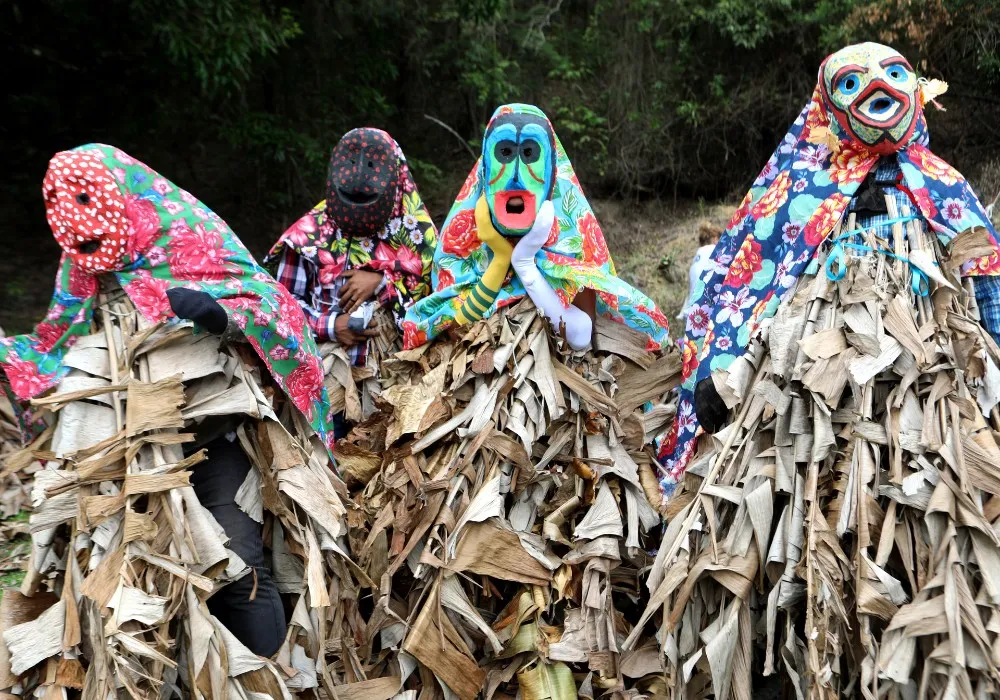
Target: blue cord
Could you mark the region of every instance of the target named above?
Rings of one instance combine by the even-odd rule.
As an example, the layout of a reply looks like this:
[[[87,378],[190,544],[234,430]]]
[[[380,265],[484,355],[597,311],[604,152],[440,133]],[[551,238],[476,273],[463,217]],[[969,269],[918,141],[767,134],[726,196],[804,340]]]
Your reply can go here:
[[[846,275],[847,263],[846,248],[862,252],[875,252],[896,260],[907,263],[911,269],[911,290],[918,296],[927,296],[929,292],[929,281],[925,273],[916,266],[909,260],[881,247],[873,247],[863,244],[848,242],[853,238],[857,237],[864,232],[899,223],[904,223],[919,218],[915,216],[905,216],[887,220],[865,228],[853,230],[837,237],[824,266],[827,277],[832,281],[839,281]]]

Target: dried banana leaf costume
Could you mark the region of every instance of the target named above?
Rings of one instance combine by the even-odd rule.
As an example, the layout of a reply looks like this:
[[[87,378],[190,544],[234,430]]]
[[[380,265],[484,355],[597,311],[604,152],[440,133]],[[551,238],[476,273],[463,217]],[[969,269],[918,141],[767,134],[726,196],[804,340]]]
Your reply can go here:
[[[677,418],[671,431],[660,442],[658,453],[662,465],[661,486],[666,496],[671,495],[694,452],[700,428],[695,414],[693,397],[696,384],[718,370],[727,368],[744,350],[761,323],[772,316],[816,254],[818,248],[843,217],[863,181],[883,158],[896,158],[902,174],[899,185],[942,243],[947,244],[960,232],[975,227],[986,227],[996,246],[997,236],[983,207],[962,175],[930,151],[923,105],[935,96],[917,77],[903,56],[885,45],[866,43],[844,48],[823,61],[813,98],[800,114],[738,208],[713,253],[714,264],[702,278],[699,301],[690,309],[682,345],[684,368]],[[996,251],[989,256],[966,264],[961,271],[966,276],[995,276],[1000,274],[1000,261]]]
[[[510,176],[512,162],[496,162],[494,148],[503,149],[504,143],[494,143],[490,136],[513,117],[531,125],[533,152],[518,151],[510,156],[521,160],[522,183],[515,185],[531,193],[526,210],[524,226],[514,226],[527,229],[545,198],[552,198],[557,223],[548,240],[534,257],[539,271],[567,309],[580,291],[590,288],[597,293],[597,312],[647,335],[650,349],[657,349],[669,342],[668,320],[648,297],[615,276],[615,270],[601,228],[583,192],[570,161],[544,113],[532,105],[515,104],[499,107],[487,126],[483,155],[469,174],[443,226],[432,270],[434,293],[411,306],[404,320],[404,346],[410,348],[422,345],[458,323],[457,316],[467,298],[474,294],[492,258],[492,251],[479,239],[475,217],[475,204],[497,181]],[[497,296],[485,306],[486,317],[526,296],[525,288],[517,276],[509,272]],[[494,223],[500,231],[510,234],[512,227],[497,219],[493,211]]]
[[[265,265],[276,264],[289,249],[316,274],[306,275],[321,285],[329,286],[347,270],[356,269],[375,271],[386,275],[387,283],[378,300],[389,305],[397,325],[401,324],[406,307],[429,293],[432,260],[437,239],[437,232],[420,196],[404,155],[396,141],[387,132],[372,128],[359,128],[347,133],[333,151],[327,184],[327,197],[290,227],[273,246],[264,261]],[[375,158],[384,180],[378,183],[378,200],[362,205],[346,200],[342,193],[350,183],[341,182],[345,175],[353,173],[358,158]]]
[[[93,144],[56,154],[50,162],[43,186],[48,221],[64,253],[56,280],[55,293],[47,315],[33,333],[0,339],[0,366],[15,397],[26,401],[55,386],[70,369],[62,364],[65,353],[80,336],[89,333],[100,273],[114,273],[123,290],[147,320],[157,323],[174,317],[165,291],[176,286],[202,291],[215,298],[253,346],[278,384],[328,446],[332,443],[328,402],[323,383],[322,364],[311,336],[304,332],[304,316],[296,300],[256,263],[225,222],[197,199],[119,149],[107,145]]]

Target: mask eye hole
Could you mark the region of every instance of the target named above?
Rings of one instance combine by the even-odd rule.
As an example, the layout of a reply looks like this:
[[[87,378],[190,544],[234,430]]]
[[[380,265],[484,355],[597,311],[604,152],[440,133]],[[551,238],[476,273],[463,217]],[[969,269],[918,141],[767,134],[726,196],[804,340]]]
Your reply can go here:
[[[538,143],[533,140],[527,140],[521,144],[521,158],[524,163],[528,164],[533,163],[539,160],[541,154],[541,150]]]
[[[75,198],[78,203],[82,205],[87,205],[90,201],[90,196],[86,193],[79,193]]]
[[[901,65],[893,65],[887,68],[886,73],[890,80],[902,83],[909,79],[909,72]]]
[[[501,163],[506,164],[512,162],[517,156],[518,150],[516,145],[513,141],[507,140],[498,142],[494,148],[494,157]]]
[[[851,96],[859,91],[861,84],[860,76],[856,73],[849,73],[839,79],[836,85],[837,91],[847,96]]]

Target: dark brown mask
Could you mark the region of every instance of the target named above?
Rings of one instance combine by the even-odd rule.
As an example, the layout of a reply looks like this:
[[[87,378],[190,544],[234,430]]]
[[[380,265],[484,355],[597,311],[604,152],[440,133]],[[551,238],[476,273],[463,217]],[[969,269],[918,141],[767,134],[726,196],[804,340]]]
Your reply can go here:
[[[392,214],[398,193],[400,165],[394,142],[386,132],[371,128],[360,128],[347,132],[333,150],[328,173],[326,206],[328,215],[345,235],[360,237],[374,236],[384,227]]]

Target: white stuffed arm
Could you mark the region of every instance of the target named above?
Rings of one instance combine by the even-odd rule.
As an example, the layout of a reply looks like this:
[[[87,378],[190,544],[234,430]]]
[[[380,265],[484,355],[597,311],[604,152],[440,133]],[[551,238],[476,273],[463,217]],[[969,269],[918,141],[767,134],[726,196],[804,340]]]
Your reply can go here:
[[[572,305],[565,309],[557,294],[542,275],[535,262],[535,255],[548,238],[554,219],[554,210],[551,201],[546,201],[541,207],[531,230],[519,240],[513,251],[511,264],[533,302],[545,315],[558,332],[561,321],[566,327],[566,338],[571,348],[581,351],[591,343],[593,325],[590,316],[584,311]]]

